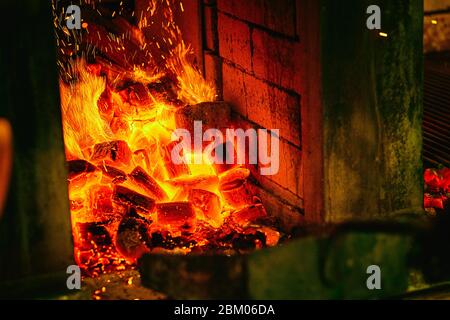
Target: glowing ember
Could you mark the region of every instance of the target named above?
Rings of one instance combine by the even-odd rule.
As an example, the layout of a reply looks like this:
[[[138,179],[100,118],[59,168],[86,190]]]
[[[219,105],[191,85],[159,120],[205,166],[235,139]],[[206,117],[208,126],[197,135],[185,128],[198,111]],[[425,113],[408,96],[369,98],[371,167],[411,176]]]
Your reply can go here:
[[[76,260],[89,274],[94,275],[110,270],[120,270],[134,263],[143,253],[158,251],[183,253],[212,249],[218,252],[231,252],[276,245],[281,235],[271,227],[274,223],[255,194],[249,181],[250,171],[243,167],[228,167],[209,164],[175,164],[170,157],[176,142],[171,140],[171,134],[176,128],[175,112],[187,106],[216,100],[215,89],[205,81],[192,62],[190,49],[182,40],[181,33],[174,21],[173,8],[184,8],[177,0],[150,1],[147,9],[130,15],[139,19],[134,26],[120,15],[127,10],[121,5],[121,11],[108,11],[100,5],[86,0],[82,10],[98,18],[85,21],[81,30],[68,30],[58,19],[61,9],[54,5],[55,21],[60,57],[58,64],[61,72],[60,88],[65,144],[69,170],[69,191]],[[148,32],[155,29],[155,23],[159,26],[149,39]],[[196,154],[184,154],[188,159]],[[104,26],[99,23],[107,18]]]

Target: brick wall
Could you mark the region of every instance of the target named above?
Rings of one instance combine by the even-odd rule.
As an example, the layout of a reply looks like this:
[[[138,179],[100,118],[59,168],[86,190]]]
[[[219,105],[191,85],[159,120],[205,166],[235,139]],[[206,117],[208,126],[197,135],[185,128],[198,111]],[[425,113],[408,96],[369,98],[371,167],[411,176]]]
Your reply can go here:
[[[238,116],[255,127],[271,129],[280,129],[280,169],[277,175],[258,178],[263,188],[276,193],[289,203],[297,207],[303,207],[303,180],[301,124],[302,68],[302,53],[297,16],[299,1],[295,0],[203,0],[203,18],[204,34],[203,39],[205,75],[207,79],[215,83],[218,89],[220,98],[232,104],[233,109]]]
[[[450,7],[450,0],[425,0],[424,2],[424,6],[425,12],[437,11],[440,10],[449,9]]]

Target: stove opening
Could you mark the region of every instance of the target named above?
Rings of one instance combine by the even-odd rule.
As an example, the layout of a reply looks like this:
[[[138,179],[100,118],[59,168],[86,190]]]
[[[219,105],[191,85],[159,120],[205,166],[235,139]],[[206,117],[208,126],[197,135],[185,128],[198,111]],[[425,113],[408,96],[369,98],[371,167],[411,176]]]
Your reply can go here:
[[[206,80],[192,45],[186,41],[179,23],[196,16],[192,1],[186,13],[183,2],[178,0],[152,1],[109,1],[105,2],[81,1],[83,15],[79,28],[70,28],[68,24],[56,24],[62,117],[66,157],[69,169],[69,197],[76,263],[91,275],[132,267],[141,255],[149,252],[186,254],[196,252],[210,252],[225,254],[243,253],[255,249],[274,246],[289,236],[281,231],[275,218],[269,215],[255,185],[254,173],[261,175],[276,173],[279,154],[277,131],[244,127],[232,116],[230,106],[219,99],[219,94],[214,83]],[[55,20],[64,17],[65,2],[60,0],[54,8]]]

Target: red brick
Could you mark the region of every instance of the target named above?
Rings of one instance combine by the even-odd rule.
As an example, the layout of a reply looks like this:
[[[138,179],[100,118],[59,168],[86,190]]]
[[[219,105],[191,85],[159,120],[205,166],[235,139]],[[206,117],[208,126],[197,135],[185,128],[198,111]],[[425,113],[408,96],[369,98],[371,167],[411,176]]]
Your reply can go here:
[[[294,146],[282,140],[280,142],[280,156],[282,160],[280,163],[280,172],[286,172],[286,185],[287,189],[291,191],[302,198],[303,198],[303,175],[302,154],[301,150]]]
[[[300,84],[303,76],[301,65],[301,51],[300,43],[286,39],[270,35],[263,31],[255,29],[252,34],[253,48],[253,70],[255,75],[268,81],[297,92],[301,92]]]
[[[234,67],[228,64],[224,63],[222,66],[223,82],[223,100],[230,103],[234,111],[245,117],[247,117],[246,88],[245,87],[245,74],[240,71]]]
[[[292,95],[280,89],[268,87],[269,103],[269,107],[271,112],[273,127],[275,129],[280,129],[280,135],[294,144],[301,147],[301,119],[300,96]],[[256,105],[257,110],[260,109]],[[250,110],[249,106],[247,110]]]
[[[295,145],[300,146],[301,128],[300,105],[299,97],[277,88],[265,82],[243,72],[228,64],[223,63],[223,96],[224,100],[230,102],[238,113],[246,117],[251,121],[265,128],[272,129],[280,129],[280,135]]]
[[[294,37],[296,34],[296,11],[295,0],[218,0],[217,5],[219,10],[225,12],[238,18],[267,28],[286,35]]]
[[[253,77],[246,74],[244,77],[244,83],[245,95],[243,98],[246,104],[247,114],[247,118],[252,121],[265,128],[272,129],[279,129],[276,123],[276,116],[272,107],[273,105],[270,100],[271,96],[271,88],[265,83]]]
[[[302,154],[301,150],[297,147],[292,145],[285,140],[280,138],[279,143],[279,169],[278,173],[272,176],[267,176],[265,177],[293,193],[303,199],[303,181],[302,158]]]
[[[219,48],[220,56],[240,66],[249,71],[251,71],[251,60],[250,29],[248,25],[235,19],[219,13],[218,16],[218,26]]]

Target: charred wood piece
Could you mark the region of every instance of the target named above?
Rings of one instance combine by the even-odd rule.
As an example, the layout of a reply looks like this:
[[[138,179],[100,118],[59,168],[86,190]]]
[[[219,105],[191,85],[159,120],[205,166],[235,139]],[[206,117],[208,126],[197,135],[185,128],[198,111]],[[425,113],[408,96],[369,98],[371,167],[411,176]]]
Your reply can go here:
[[[168,203],[160,203],[156,205],[158,223],[165,226],[169,228],[173,228],[190,229],[195,222],[196,218],[195,212],[191,203],[189,202],[170,202]]]
[[[179,177],[183,175],[189,175],[190,171],[188,165],[185,163],[175,164],[172,158],[172,153],[174,149],[179,143],[178,141],[174,141],[162,147],[161,153],[163,157],[165,166],[168,174],[170,178],[175,178]],[[180,150],[180,156],[182,156],[182,150]]]
[[[118,228],[116,239],[116,247],[117,251],[129,261],[134,262],[139,258],[145,253],[150,251],[147,246],[149,239],[148,230],[148,226],[145,220],[132,217],[125,217],[121,222]]]
[[[181,187],[185,189],[190,189],[194,188],[199,189],[206,189],[215,187],[218,185],[219,181],[218,177],[214,175],[198,175],[196,176],[189,176],[176,178],[165,181],[168,183],[176,187]]]
[[[120,162],[124,164],[128,164],[130,162],[132,153],[128,145],[125,141],[118,140],[116,141],[106,142],[97,144],[94,146],[93,151],[91,158],[91,161],[96,162],[105,161],[103,160],[114,162]]]
[[[235,168],[226,172],[220,176],[219,189],[225,200],[228,204],[234,207],[239,208],[248,205],[252,204],[254,200],[254,196],[252,191],[246,179],[250,176],[250,171],[245,168]]]
[[[84,160],[71,160],[73,161],[68,161],[68,169],[69,171],[68,176],[69,180],[70,180],[79,176],[83,174],[85,174],[93,172],[96,170],[96,167],[92,164]]]
[[[105,165],[101,165],[97,168],[101,169],[104,175],[112,179],[113,184],[119,184],[127,180],[127,176],[125,172],[121,170],[111,166]]]
[[[258,219],[262,219],[267,217],[267,213],[263,205],[261,204],[257,204],[255,205],[251,205],[236,211],[234,211],[231,215],[231,220],[236,224],[240,226],[246,226],[252,223],[257,221]]]
[[[150,195],[154,197],[158,200],[163,201],[168,199],[168,197],[164,190],[159,186],[158,182],[146,173],[142,168],[138,166],[129,175],[132,181],[145,190],[150,193]]]
[[[155,207],[155,200],[149,197],[140,194],[125,187],[118,185],[114,186],[113,200],[116,202],[123,205],[135,207],[138,211],[142,211],[146,213],[152,212]]]
[[[208,222],[214,226],[219,227],[222,221],[221,210],[221,204],[219,196],[212,192],[204,190],[195,189],[190,190],[188,198],[194,207],[202,211],[204,215]]]

